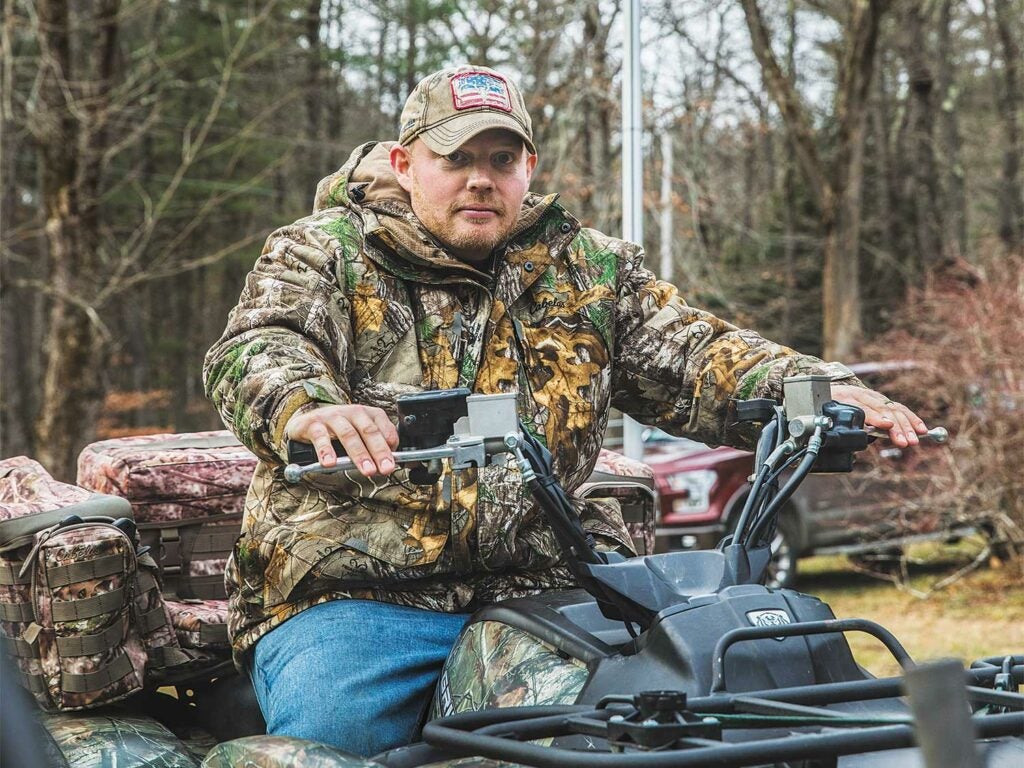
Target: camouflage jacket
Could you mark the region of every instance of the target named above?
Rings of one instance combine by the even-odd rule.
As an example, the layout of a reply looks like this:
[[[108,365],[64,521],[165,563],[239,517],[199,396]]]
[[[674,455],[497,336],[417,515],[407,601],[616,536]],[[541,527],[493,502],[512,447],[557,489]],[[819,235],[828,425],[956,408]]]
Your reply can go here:
[[[347,472],[289,487],[282,479],[285,423],[293,413],[325,403],[357,402],[382,407],[394,418],[394,400],[400,393],[465,385],[480,393],[517,391],[520,413],[528,428],[547,442],[563,485],[572,492],[588,477],[598,455],[611,405],[649,424],[712,443],[749,444],[749,437],[732,423],[732,398],[779,397],[783,376],[814,371],[850,378],[848,369],[799,354],[685,304],[670,284],[658,280],[644,267],[641,247],[583,228],[550,196],[528,195],[513,233],[488,275],[452,258],[418,222],[387,164],[388,144],[360,146],[338,172],[320,182],[314,214],[271,234],[221,338],[208,353],[204,368],[205,387],[227,425],[260,459],[248,497],[242,534],[228,567],[229,625],[237,660],[263,634],[301,610],[330,599],[363,597],[445,611],[467,611],[483,603],[569,584],[550,530],[528,498],[514,465],[443,474],[434,487],[412,485],[402,468],[385,480]],[[615,507],[579,502],[583,523],[605,547],[631,547]]]

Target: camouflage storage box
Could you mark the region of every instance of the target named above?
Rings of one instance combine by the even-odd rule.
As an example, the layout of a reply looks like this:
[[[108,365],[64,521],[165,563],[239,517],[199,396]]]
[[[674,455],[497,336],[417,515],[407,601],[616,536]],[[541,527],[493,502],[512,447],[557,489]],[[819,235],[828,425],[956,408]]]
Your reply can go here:
[[[107,662],[125,666],[123,660],[100,658],[101,653],[84,653],[83,641],[70,636],[88,634],[90,630],[76,625],[74,617],[56,616],[72,619],[71,624],[62,623],[61,653],[52,655],[63,660],[61,668],[45,669],[43,662],[48,649],[57,649],[57,639],[41,631],[38,622],[46,623],[35,602],[32,562],[25,566],[30,556],[45,557],[37,544],[37,535],[72,515],[84,518],[103,516],[110,518],[131,517],[131,507],[124,499],[95,493],[54,480],[42,466],[27,457],[16,457],[0,461],[0,635],[5,650],[14,660],[22,685],[31,691],[43,706],[67,706],[71,701],[54,702],[52,689],[60,684],[62,671],[67,682],[80,683],[83,671],[98,672],[99,668],[114,669]],[[111,566],[109,578],[98,573],[69,575],[63,590],[76,586],[79,592],[65,597],[105,600],[99,594],[125,585],[113,583],[118,578],[124,579],[123,568]],[[125,605],[119,604],[98,612],[84,623],[102,621],[113,616],[110,626],[120,626]],[[137,662],[122,670],[134,683],[124,683],[125,693],[139,684],[141,674]],[[112,551],[104,553],[111,562],[127,555],[121,537],[112,536],[111,541],[118,542]],[[124,637],[123,630],[118,637],[103,643],[102,654],[117,650]],[[98,550],[106,546],[103,540],[94,545]],[[83,602],[61,604],[63,609]]]
[[[239,534],[245,497],[257,460],[227,430],[184,434],[163,434],[105,440],[86,446],[78,460],[78,484],[86,488],[126,498],[132,505],[144,545],[150,545],[161,568],[165,593],[177,598],[214,599],[225,598],[223,575],[227,560]]]

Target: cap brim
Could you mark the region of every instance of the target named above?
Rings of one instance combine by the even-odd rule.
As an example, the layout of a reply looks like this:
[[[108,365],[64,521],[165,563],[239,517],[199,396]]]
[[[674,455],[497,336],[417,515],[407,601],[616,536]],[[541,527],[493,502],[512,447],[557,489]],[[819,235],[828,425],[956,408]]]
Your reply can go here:
[[[511,131],[522,138],[529,154],[536,154],[535,146],[521,124],[513,116],[491,111],[483,111],[459,115],[438,125],[432,127],[418,134],[413,138],[420,138],[427,147],[437,154],[446,155],[454,151],[467,141],[484,131],[492,129],[502,129]]]

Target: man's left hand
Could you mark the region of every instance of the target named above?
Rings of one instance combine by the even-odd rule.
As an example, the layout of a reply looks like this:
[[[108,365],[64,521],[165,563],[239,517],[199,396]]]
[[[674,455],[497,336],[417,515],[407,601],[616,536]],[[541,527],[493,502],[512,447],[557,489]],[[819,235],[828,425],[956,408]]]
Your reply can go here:
[[[888,432],[893,443],[901,448],[919,444],[918,436],[926,433],[928,429],[924,421],[905,405],[895,401],[876,391],[850,385],[832,384],[832,395],[835,400],[860,407],[865,413],[865,424]]]

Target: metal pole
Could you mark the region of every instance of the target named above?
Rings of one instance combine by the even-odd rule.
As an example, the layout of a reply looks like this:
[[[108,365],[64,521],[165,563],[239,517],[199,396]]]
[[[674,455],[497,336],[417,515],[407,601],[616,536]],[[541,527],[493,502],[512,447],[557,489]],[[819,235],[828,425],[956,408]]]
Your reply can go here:
[[[672,186],[673,164],[673,147],[672,134],[670,129],[667,125],[663,130],[661,137],[662,166],[660,200],[661,207],[660,226],[660,262],[659,277],[663,280],[673,282],[673,215]]]
[[[625,0],[625,29],[623,77],[622,86],[622,233],[625,240],[642,243],[643,237],[642,182],[642,146],[640,44],[640,0]],[[627,415],[623,419],[623,453],[629,458],[642,459],[643,449],[641,436],[642,426]]]

